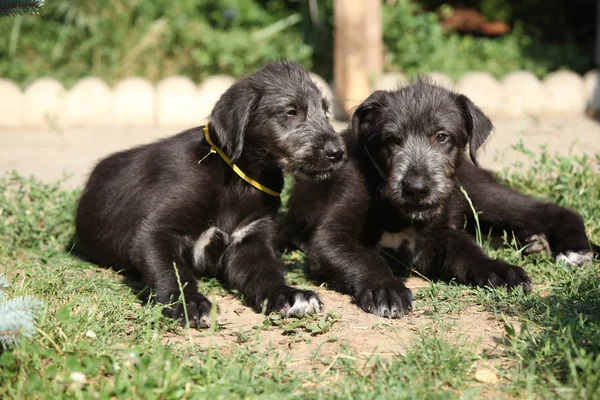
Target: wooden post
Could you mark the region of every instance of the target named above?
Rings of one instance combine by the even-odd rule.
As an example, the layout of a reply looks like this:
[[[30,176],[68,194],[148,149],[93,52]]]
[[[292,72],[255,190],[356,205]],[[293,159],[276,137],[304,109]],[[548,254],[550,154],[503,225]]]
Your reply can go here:
[[[367,0],[366,26],[367,54],[367,65],[369,76],[369,82],[383,71],[383,39],[381,13],[381,0]]]
[[[596,13],[596,33],[595,54],[595,61],[596,67],[600,67],[600,0],[597,0]]]
[[[374,75],[382,71],[382,45],[380,0],[334,0],[334,76],[336,96],[342,109],[349,115],[354,107],[361,103],[370,93],[370,81]]]

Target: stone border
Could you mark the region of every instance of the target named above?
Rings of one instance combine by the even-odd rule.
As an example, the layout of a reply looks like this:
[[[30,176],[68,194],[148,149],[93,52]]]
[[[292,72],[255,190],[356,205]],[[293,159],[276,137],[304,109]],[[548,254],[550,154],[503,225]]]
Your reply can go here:
[[[112,88],[99,78],[89,77],[82,79],[70,90],[66,90],[60,82],[50,78],[43,78],[34,82],[23,91],[12,81],[0,78],[0,127],[149,126],[192,126],[205,123],[216,101],[235,81],[233,77],[222,75],[208,77],[198,85],[186,77],[180,76],[167,77],[154,85],[147,79],[136,77],[127,78],[119,82]],[[486,72],[471,72],[464,75],[456,82],[442,73],[427,73],[435,82],[468,96],[490,116],[516,118],[525,116],[564,115],[597,115],[600,110],[600,70],[593,70],[582,76],[569,71],[552,72],[541,80],[528,71],[519,71],[508,74],[500,82]],[[373,82],[372,89],[392,90],[409,81],[402,73],[384,73]],[[317,75],[310,74],[329,99],[334,99],[332,85]],[[334,118],[347,119],[339,107],[334,107]]]

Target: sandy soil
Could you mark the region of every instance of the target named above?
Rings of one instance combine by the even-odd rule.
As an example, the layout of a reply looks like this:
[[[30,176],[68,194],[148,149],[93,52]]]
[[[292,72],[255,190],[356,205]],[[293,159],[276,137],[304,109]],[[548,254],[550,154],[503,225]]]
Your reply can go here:
[[[110,153],[174,134],[186,128],[182,126],[170,128],[116,128],[46,129],[24,129],[0,128],[0,175],[14,169],[27,176],[34,175],[39,179],[50,182],[62,178],[65,173],[73,175],[65,182],[70,186],[81,186],[85,181],[92,167],[103,157]],[[585,117],[566,117],[561,118],[494,120],[495,130],[480,153],[479,160],[482,166],[497,170],[519,161],[528,166],[529,160],[511,147],[523,140],[529,150],[538,151],[542,144],[546,144],[551,153],[557,152],[563,155],[576,155],[600,153],[600,124]],[[339,130],[346,128],[347,122],[333,121],[334,127]]]
[[[474,308],[465,310],[455,315],[445,315],[442,321],[437,321],[426,315],[424,310],[416,309],[406,317],[392,320],[365,313],[352,303],[350,297],[324,288],[313,287],[325,304],[324,316],[330,311],[335,311],[341,315],[340,319],[332,325],[331,330],[323,334],[313,335],[302,330],[293,335],[288,335],[279,327],[272,326],[259,331],[251,327],[261,326],[265,317],[245,306],[231,294],[216,298],[223,324],[211,337],[210,332],[187,329],[180,332],[167,334],[163,339],[165,344],[183,343],[188,342],[203,350],[211,346],[218,348],[220,352],[233,352],[238,345],[253,346],[259,350],[275,352],[289,361],[285,364],[292,369],[305,370],[324,370],[340,357],[349,357],[362,365],[375,355],[386,358],[398,354],[403,354],[412,341],[419,338],[419,332],[441,332],[446,340],[462,345],[474,346],[470,348],[478,352],[486,350],[489,354],[496,351],[505,334],[503,324],[487,312],[479,311]],[[415,292],[427,285],[427,281],[417,278],[409,278],[406,285]]]

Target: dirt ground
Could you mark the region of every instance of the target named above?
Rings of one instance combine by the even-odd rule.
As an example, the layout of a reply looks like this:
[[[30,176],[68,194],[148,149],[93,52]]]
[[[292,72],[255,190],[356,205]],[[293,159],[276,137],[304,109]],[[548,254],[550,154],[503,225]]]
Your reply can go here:
[[[110,153],[174,134],[189,127],[159,128],[120,128],[109,127],[105,128],[57,129],[14,129],[0,128],[0,174],[14,169],[26,176],[33,175],[45,181],[55,181],[63,177],[65,173],[73,175],[65,183],[70,186],[74,187],[83,185],[94,164],[101,158]],[[479,155],[482,166],[496,170],[520,161],[527,161],[525,157],[512,149],[521,139],[530,150],[538,151],[541,145],[546,144],[551,153],[557,152],[563,155],[576,155],[600,153],[600,124],[583,116],[581,117],[530,119],[494,120],[495,130]],[[333,121],[335,129],[341,130],[348,126],[346,122]]]
[[[244,305],[232,295],[220,296],[215,299],[219,306],[222,326],[211,335],[207,330],[202,331],[187,329],[182,334],[168,333],[163,339],[165,344],[188,342],[199,348],[205,349],[211,346],[217,347],[220,352],[232,351],[241,343],[276,352],[282,357],[287,358],[286,365],[292,369],[303,370],[325,369],[338,357],[348,357],[359,364],[366,363],[375,355],[386,358],[398,354],[403,354],[411,341],[419,337],[419,332],[426,328],[428,333],[443,331],[443,337],[448,341],[467,346],[478,352],[485,351],[490,354],[494,352],[505,336],[504,325],[488,312],[480,311],[474,308],[468,309],[455,315],[444,315],[443,324],[426,315],[424,310],[415,308],[412,313],[401,319],[388,319],[365,313],[351,302],[351,297],[324,288],[312,287],[326,305],[321,315],[325,315],[330,311],[335,311],[340,315],[340,319],[334,323],[328,332],[316,336],[299,329],[295,335],[287,335],[280,327],[263,328],[259,332],[251,327],[261,326],[265,318]],[[408,278],[407,285],[414,293],[427,286],[427,282],[419,278]]]

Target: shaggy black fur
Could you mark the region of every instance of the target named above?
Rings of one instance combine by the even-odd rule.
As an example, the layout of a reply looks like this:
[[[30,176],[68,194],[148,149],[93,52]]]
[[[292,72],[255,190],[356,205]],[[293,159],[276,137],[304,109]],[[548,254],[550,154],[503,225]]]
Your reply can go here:
[[[432,279],[450,280],[480,286],[531,289],[531,281],[523,269],[487,256],[468,233],[461,229],[466,219],[472,222],[472,213],[457,183],[458,177],[482,214],[483,228],[515,229],[523,240],[542,242],[546,237],[554,252],[589,250],[581,218],[571,211],[547,204],[542,204],[495,183],[488,172],[477,167],[476,151],[484,142],[493,128],[489,119],[467,97],[449,91],[420,79],[398,91],[376,91],[355,110],[349,129],[344,133],[350,161],[328,181],[311,184],[295,181],[285,225],[285,240],[288,247],[299,247],[307,251],[310,273],[316,279],[329,282],[339,290],[351,294],[363,310],[384,317],[400,317],[411,309],[411,292],[391,270],[402,262],[401,250],[410,249],[411,262],[420,273]],[[466,158],[467,145],[471,159]]]
[[[241,294],[244,300],[258,312],[266,300],[266,312],[277,311],[287,316],[299,316],[320,311],[321,303],[314,293],[293,288],[286,284],[276,247],[277,229],[274,218],[281,199],[261,192],[244,181],[216,154],[209,154],[210,147],[205,140],[201,126],[159,141],[110,155],[93,169],[79,203],[76,218],[76,243],[78,250],[95,263],[141,274],[168,315],[183,322],[184,311],[174,266],[180,275],[191,327],[208,327],[211,302],[198,292],[195,276],[217,277]],[[345,155],[344,143],[328,122],[326,101],[305,70],[293,63],[279,62],[269,65],[233,85],[220,99],[212,112],[209,125],[212,140],[248,175],[270,189],[281,191],[283,184],[282,170],[286,170],[302,182],[324,179],[341,166]]]
[[[585,231],[584,221],[576,211],[548,202],[540,201],[525,195],[499,183],[495,175],[491,172],[478,167],[470,163],[463,163],[457,171],[458,181],[466,190],[477,212],[481,230],[484,235],[491,233],[496,245],[500,244],[498,239],[505,232],[512,232],[517,240],[525,247],[523,253],[544,253],[572,265],[581,266],[592,261],[592,256],[599,256],[600,249],[597,245],[590,242]],[[465,197],[457,197],[452,207],[454,211],[453,224],[458,228],[466,227],[469,232],[475,234],[475,220]]]

